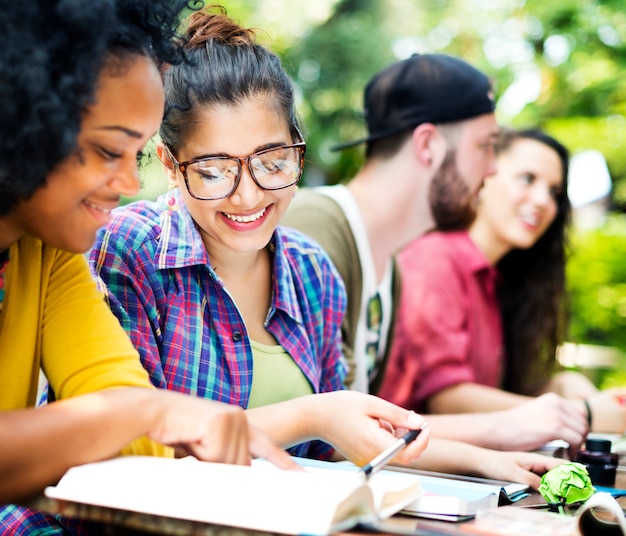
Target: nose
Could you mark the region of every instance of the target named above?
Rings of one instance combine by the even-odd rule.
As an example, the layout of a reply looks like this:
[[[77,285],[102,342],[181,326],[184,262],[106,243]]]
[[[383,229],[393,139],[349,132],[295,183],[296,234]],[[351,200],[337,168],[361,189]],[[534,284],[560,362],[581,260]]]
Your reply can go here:
[[[241,171],[241,177],[237,188],[230,197],[232,203],[245,208],[251,207],[255,207],[262,198],[264,194],[262,189],[256,184],[251,175],[248,166],[244,165]]]
[[[497,163],[496,165],[497,160],[493,150],[489,154],[487,158],[486,168],[485,173],[485,177],[489,177],[495,175],[497,172]]]
[[[132,160],[118,170],[115,175],[109,183],[112,188],[121,194],[127,196],[135,196],[140,190],[141,184],[136,160]]]
[[[535,205],[540,206],[545,206],[551,202],[553,198],[550,191],[550,186],[539,182],[536,182],[531,189],[530,194],[531,199]]]

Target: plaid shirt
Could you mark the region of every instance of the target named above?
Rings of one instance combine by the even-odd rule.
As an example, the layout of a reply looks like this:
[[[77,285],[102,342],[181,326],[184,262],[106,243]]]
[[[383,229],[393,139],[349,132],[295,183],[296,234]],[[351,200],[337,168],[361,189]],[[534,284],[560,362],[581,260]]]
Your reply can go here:
[[[0,535],[15,536],[99,536],[107,534],[105,526],[99,523],[87,521],[75,518],[69,518],[58,515],[55,516],[34,510],[24,506],[12,505],[3,505],[0,509]]]
[[[132,339],[155,386],[241,406],[247,407],[252,384],[253,356],[245,324],[239,310],[210,264],[208,253],[192,218],[180,200],[178,190],[172,190],[154,202],[140,201],[116,210],[110,224],[99,232],[96,243],[89,255],[91,268],[108,295],[110,306]],[[265,327],[293,359],[310,383],[314,392],[342,390],[346,369],[341,349],[340,327],[346,304],[345,288],[331,261],[316,243],[295,230],[277,227],[270,244],[273,255],[272,299]],[[292,452],[299,456],[326,456],[329,450],[327,446],[314,453],[307,444],[296,447]]]

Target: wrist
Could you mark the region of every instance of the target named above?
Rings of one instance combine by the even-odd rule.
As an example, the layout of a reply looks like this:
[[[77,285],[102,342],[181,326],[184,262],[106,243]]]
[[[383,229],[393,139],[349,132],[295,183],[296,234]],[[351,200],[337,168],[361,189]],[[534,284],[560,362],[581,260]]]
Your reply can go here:
[[[593,420],[593,416],[590,404],[588,400],[589,399],[583,399],[583,403],[585,408],[586,413],[586,417],[589,431],[591,431],[592,427]]]
[[[128,410],[137,424],[137,428],[138,436],[145,435],[156,441],[157,441],[163,432],[163,423],[170,408],[176,401],[171,399],[177,394],[163,389],[141,388],[133,389],[133,394],[129,404]]]
[[[326,413],[323,408],[324,403],[328,396],[328,393],[319,393],[306,396],[298,399],[302,406],[298,410],[298,416],[297,420],[300,430],[300,434],[308,439],[320,439],[329,442],[328,436],[328,426],[326,426],[324,418]]]

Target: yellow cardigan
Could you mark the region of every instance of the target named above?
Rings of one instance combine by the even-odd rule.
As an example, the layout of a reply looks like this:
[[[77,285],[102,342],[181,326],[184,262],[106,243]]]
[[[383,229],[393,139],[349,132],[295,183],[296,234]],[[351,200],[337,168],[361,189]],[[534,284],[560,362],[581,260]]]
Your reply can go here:
[[[118,321],[110,311],[90,274],[86,260],[83,255],[69,253],[44,245],[40,239],[27,235],[10,247],[10,260],[5,273],[5,296],[0,317],[0,411],[35,406],[40,366],[44,372],[57,398],[62,399],[105,389],[124,386],[137,386],[152,388],[148,375],[140,363],[139,356]],[[170,455],[172,450],[145,440],[138,440],[124,453]]]

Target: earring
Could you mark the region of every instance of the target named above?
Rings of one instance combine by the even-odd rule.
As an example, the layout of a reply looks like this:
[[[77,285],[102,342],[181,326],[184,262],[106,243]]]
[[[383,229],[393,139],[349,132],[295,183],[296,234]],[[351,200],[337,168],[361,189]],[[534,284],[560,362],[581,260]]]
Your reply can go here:
[[[168,182],[168,190],[170,191],[176,189],[178,186],[176,182],[177,181],[171,180],[169,181]]]

